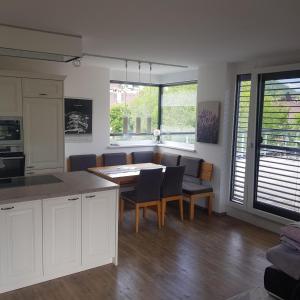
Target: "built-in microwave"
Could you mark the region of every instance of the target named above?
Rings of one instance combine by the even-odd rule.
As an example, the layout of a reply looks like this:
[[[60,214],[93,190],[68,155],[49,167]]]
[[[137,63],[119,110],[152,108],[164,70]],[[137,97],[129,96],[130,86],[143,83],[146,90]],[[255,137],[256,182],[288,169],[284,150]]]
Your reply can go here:
[[[0,144],[9,144],[13,145],[14,144],[18,144],[22,142],[22,119],[17,117],[0,117]]]

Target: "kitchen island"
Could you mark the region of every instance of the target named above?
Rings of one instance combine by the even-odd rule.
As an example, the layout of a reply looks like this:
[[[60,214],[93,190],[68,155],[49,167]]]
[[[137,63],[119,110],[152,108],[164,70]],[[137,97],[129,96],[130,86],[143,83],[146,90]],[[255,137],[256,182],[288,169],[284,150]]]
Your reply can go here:
[[[4,292],[99,266],[110,263],[117,265],[118,231],[118,204],[119,186],[113,183],[86,172],[72,172],[12,179],[0,182],[0,292]]]

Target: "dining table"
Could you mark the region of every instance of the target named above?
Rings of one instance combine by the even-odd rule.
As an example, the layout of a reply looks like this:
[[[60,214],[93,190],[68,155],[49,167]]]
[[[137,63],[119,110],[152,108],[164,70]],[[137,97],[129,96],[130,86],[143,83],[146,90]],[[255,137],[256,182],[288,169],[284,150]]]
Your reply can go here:
[[[124,186],[128,185],[135,184],[139,175],[141,170],[146,169],[156,169],[161,168],[164,173],[165,169],[165,166],[159,164],[151,163],[141,163],[137,164],[131,164],[112,166],[105,166],[89,168],[88,169],[89,172],[120,185],[120,186]]]

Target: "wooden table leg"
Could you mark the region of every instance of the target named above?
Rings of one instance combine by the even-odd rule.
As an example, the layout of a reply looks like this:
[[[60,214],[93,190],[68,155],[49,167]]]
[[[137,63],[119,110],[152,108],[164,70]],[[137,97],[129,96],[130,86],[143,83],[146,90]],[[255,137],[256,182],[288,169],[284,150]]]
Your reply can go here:
[[[179,200],[179,204],[180,218],[182,222],[183,220],[183,199],[182,196]]]
[[[207,201],[208,215],[211,216],[212,212],[212,208],[214,196],[212,192],[209,196]]]
[[[158,228],[161,229],[161,203],[159,200],[157,203],[157,212],[158,224]]]
[[[194,220],[195,212],[195,202],[193,198],[190,198],[190,219],[191,221]]]
[[[139,225],[139,221],[140,215],[139,217],[140,209],[139,205],[136,205],[135,210],[135,229],[136,233],[138,233]]]
[[[161,205],[161,218],[162,226],[166,225],[165,224],[165,217],[166,205],[166,201],[163,199],[162,198]]]

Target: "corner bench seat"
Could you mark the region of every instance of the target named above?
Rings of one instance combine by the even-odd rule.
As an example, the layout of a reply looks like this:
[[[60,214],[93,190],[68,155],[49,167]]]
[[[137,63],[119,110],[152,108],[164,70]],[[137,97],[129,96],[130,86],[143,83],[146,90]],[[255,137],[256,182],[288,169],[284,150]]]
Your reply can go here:
[[[209,186],[204,185],[199,183],[195,183],[186,181],[183,181],[183,187],[182,187],[184,195],[185,194],[194,195],[198,194],[207,193],[213,192],[213,188]]]

